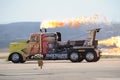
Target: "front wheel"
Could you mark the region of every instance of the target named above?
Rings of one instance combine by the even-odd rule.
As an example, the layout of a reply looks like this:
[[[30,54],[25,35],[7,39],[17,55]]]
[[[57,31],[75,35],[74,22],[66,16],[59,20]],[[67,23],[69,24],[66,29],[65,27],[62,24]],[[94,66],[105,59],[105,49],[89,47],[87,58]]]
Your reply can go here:
[[[22,56],[18,53],[13,53],[11,56],[11,61],[14,63],[20,63],[18,62],[23,63],[26,61],[24,61]]]
[[[11,61],[14,63],[19,63],[20,61],[20,55],[17,53],[13,53],[11,56]]]
[[[21,58],[20,63],[25,63],[26,61]]]

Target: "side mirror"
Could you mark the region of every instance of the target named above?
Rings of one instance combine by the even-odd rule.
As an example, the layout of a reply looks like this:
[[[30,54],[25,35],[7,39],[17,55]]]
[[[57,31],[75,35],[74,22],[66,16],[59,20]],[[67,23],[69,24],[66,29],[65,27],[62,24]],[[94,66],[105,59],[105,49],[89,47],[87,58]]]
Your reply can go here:
[[[29,43],[31,41],[29,40],[28,39],[26,43]]]
[[[98,32],[99,32],[101,28],[99,28],[95,30],[97,31]]]

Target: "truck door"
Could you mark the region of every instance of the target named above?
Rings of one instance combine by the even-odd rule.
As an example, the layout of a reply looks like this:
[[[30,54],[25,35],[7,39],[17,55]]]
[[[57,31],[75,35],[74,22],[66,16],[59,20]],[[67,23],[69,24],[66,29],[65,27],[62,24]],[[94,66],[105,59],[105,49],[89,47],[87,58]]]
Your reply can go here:
[[[40,44],[39,46],[40,43],[40,35],[38,34],[34,35],[36,34],[32,35],[31,35],[29,44],[29,48],[30,52],[29,50],[30,55],[40,54],[39,53]]]
[[[43,34],[42,35],[42,41],[41,39],[42,43],[41,41],[42,45],[42,54],[46,54],[51,52],[51,51],[55,50],[56,44],[56,34],[54,33],[45,33]]]

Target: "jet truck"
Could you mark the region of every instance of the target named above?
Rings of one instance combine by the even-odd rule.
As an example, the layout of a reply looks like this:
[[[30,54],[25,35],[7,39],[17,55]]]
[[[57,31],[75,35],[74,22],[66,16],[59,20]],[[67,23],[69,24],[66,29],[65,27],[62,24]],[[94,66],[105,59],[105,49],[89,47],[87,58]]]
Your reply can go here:
[[[96,29],[88,30],[88,37],[84,40],[73,40],[63,41],[61,40],[61,36],[62,36],[60,32],[47,32],[47,30],[45,29],[40,29],[41,32],[37,34],[31,34],[28,40],[17,42],[10,43],[10,53],[8,57],[8,61],[12,61],[14,63],[24,63],[25,61],[36,60],[41,60],[39,59],[46,60],[70,60],[72,62],[80,62],[84,60],[84,59],[88,62],[95,62],[99,61],[101,52],[98,48],[98,40],[96,40],[96,34],[101,30],[98,28]]]

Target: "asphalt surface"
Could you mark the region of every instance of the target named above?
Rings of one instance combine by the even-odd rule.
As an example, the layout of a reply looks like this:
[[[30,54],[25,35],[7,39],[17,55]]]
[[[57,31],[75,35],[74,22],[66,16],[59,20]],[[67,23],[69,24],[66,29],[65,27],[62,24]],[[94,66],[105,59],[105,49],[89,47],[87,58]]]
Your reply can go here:
[[[89,63],[84,61],[80,63],[73,63],[69,61],[44,61],[44,65],[42,69],[39,68],[41,67],[38,67],[37,61],[30,61],[26,62],[23,64],[15,64],[11,62],[8,62],[3,59],[0,59],[0,80],[120,80],[120,59],[101,59],[100,61],[96,62]]]

